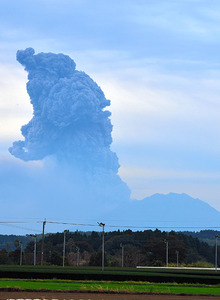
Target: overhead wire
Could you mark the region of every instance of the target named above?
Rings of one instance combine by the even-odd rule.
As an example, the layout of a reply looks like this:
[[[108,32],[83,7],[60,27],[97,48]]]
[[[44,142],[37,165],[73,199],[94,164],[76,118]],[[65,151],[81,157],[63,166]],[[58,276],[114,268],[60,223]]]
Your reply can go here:
[[[122,225],[117,225],[105,224],[105,227],[112,228],[124,228],[131,229],[129,228],[136,229],[171,229],[169,230],[176,229],[220,229],[220,226],[172,226],[150,226]],[[63,225],[78,226],[95,227],[99,227],[99,225],[98,224],[78,223],[66,222],[50,221],[46,221],[46,223],[52,224]],[[17,227],[19,228],[16,224],[44,223],[42,222],[44,221],[37,221],[33,222],[29,221],[0,221],[0,225],[5,225]],[[21,226],[20,228],[33,230],[35,231],[39,231],[39,230],[22,227]]]
[[[41,230],[39,230],[27,227],[19,226],[12,224],[0,224],[0,225],[4,226],[2,225],[9,227],[16,228],[24,230],[28,230],[32,232],[42,233],[41,232]]]
[[[199,228],[206,229],[219,229],[220,227],[220,226],[180,226],[148,226],[122,225],[115,225],[105,224],[106,227],[115,228],[130,228],[149,229],[155,228],[172,229],[179,229],[183,228],[190,229],[196,228],[195,229]],[[78,223],[63,222],[53,221],[52,221],[46,221],[46,223],[62,225],[82,226],[95,227],[99,227],[99,225],[97,224]],[[41,223],[44,221],[38,221],[35,223]],[[17,222],[12,222],[15,223]]]

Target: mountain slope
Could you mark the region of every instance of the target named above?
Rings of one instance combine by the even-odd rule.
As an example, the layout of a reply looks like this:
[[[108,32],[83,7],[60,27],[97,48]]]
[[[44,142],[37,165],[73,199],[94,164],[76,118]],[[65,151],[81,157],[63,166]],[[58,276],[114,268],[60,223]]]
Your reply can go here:
[[[186,194],[168,193],[170,194],[155,194],[142,200],[133,200],[123,206],[118,207],[114,212],[114,220],[115,224],[139,226],[154,227],[178,227],[191,227],[190,230],[197,230],[204,227],[220,227],[220,213],[215,209],[205,202],[199,199],[195,199]],[[113,216],[110,217],[113,221]],[[194,229],[193,227],[198,227]]]

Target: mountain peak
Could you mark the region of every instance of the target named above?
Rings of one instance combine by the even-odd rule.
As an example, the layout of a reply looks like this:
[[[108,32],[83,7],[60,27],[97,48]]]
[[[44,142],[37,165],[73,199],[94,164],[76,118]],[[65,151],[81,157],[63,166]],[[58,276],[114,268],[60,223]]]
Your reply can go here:
[[[118,216],[123,223],[123,219],[127,221],[132,225],[144,226],[148,227],[167,228],[184,228],[184,227],[201,229],[204,228],[219,228],[220,212],[215,209],[205,202],[197,198],[193,198],[184,192],[180,194],[171,192],[167,194],[162,194],[158,193],[147,197],[142,200],[134,200],[124,207],[118,207],[114,214],[116,218]]]

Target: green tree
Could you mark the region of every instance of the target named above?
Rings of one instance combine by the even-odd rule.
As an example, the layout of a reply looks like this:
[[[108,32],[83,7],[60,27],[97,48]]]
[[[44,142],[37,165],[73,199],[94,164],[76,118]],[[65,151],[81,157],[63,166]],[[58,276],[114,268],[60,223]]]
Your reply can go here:
[[[20,248],[16,248],[16,249],[10,252],[9,253],[8,255],[11,260],[14,264],[19,264],[20,262]]]
[[[20,247],[19,246],[19,240],[16,239],[14,242],[15,249],[16,248]]]
[[[5,249],[1,249],[0,252],[0,264],[9,264],[10,262],[10,261],[7,251]]]
[[[89,265],[92,266],[102,266],[102,251],[100,251],[92,253],[91,257],[90,258]],[[104,266],[109,266],[109,260],[105,251],[104,260]]]
[[[59,253],[58,251],[52,251],[50,258],[50,261],[49,262],[53,265],[62,265],[62,257]]]

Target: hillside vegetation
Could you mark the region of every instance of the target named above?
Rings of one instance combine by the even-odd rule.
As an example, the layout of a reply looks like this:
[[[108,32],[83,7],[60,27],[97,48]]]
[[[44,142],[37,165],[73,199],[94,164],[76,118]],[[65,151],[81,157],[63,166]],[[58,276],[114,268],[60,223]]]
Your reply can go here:
[[[215,246],[199,240],[198,236],[193,238],[194,233],[184,232],[168,232],[157,230],[134,231],[129,230],[121,231],[105,232],[105,266],[116,267],[120,267],[122,263],[122,246],[124,251],[124,267],[136,267],[137,265],[160,266],[164,266],[166,262],[166,246],[165,239],[169,244],[169,265],[177,265],[177,250],[178,252],[178,261],[179,265],[213,266],[215,259]],[[66,232],[66,238],[65,265],[74,266],[78,265],[85,266],[101,266],[101,251],[102,237],[100,232]],[[44,264],[53,265],[62,265],[63,259],[63,251],[64,233],[47,234],[44,239]],[[20,264],[20,246],[18,237],[13,244],[14,249],[11,249],[5,238],[5,247],[0,250],[0,264]],[[22,258],[22,264],[33,265],[34,240],[30,240],[31,236],[27,236],[27,246],[23,247],[24,251]],[[37,264],[39,264],[41,259],[41,238],[39,235],[37,243]],[[207,231],[206,238],[215,240],[216,231]],[[220,263],[220,251],[218,251],[218,260]],[[203,230],[200,235],[205,235]]]

